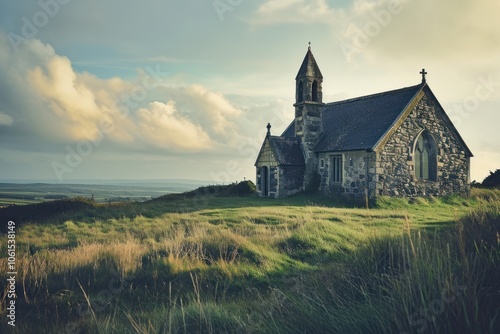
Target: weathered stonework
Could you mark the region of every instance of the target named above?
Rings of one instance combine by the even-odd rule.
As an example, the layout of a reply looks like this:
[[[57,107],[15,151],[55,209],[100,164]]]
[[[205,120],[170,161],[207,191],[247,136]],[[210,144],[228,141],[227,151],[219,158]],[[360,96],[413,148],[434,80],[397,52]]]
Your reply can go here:
[[[295,166],[291,165],[280,165],[278,159],[270,145],[269,138],[266,138],[265,142],[262,148],[256,164],[256,185],[257,191],[261,196],[278,198],[292,195],[303,190],[303,186],[305,171],[305,165],[299,165]]]
[[[376,193],[376,184],[375,180],[376,176],[375,170],[376,158],[375,152],[357,151],[346,151],[338,153],[322,153],[318,155],[320,162],[319,172],[321,177],[321,183],[320,190],[325,194],[334,196],[338,195],[347,196],[358,198],[364,198],[367,191],[370,198],[374,197]],[[341,183],[336,183],[332,182],[331,177],[332,172],[331,165],[331,156],[342,156],[342,164],[343,170]],[[325,161],[322,168],[321,160]]]
[[[302,186],[305,172],[305,168],[302,166],[284,166],[279,168],[279,175],[278,192],[276,197],[284,197],[292,195],[297,193],[303,190]]]
[[[424,95],[420,101],[411,111],[400,127],[396,129],[381,151],[376,154],[375,175],[377,195],[396,196],[436,196],[454,193],[465,194],[469,193],[469,159],[463,149],[459,139],[446,120],[442,110],[434,103],[428,95]],[[434,139],[438,147],[437,158],[437,181],[419,179],[415,177],[414,149],[415,141],[422,131],[428,131]]]
[[[322,102],[322,87],[323,77],[311,51],[309,48],[303,61],[296,77],[296,103],[294,104],[295,110],[295,136],[300,140],[305,162],[305,174],[303,178],[303,188],[309,191],[314,190],[318,186],[315,181],[317,178],[317,163],[315,156],[314,148],[322,131],[322,110],[324,106]]]
[[[305,104],[296,105],[296,114],[302,115],[295,119],[296,136],[301,139],[301,145],[303,150],[306,163],[304,181],[303,187],[308,190],[314,187],[314,179],[317,172],[317,163],[315,157],[314,147],[318,140],[321,133],[321,109],[324,104],[320,103],[314,103],[310,102]]]
[[[257,190],[262,196],[283,197],[305,190],[312,191],[318,190],[327,195],[360,198],[383,196],[412,197],[417,196],[437,196],[469,193],[471,152],[438,102],[425,80],[425,70],[421,71],[423,81],[417,85],[352,99],[324,104],[322,100],[322,74],[309,48],[296,78],[295,119],[281,136],[270,136],[269,130],[255,165],[257,169]]]

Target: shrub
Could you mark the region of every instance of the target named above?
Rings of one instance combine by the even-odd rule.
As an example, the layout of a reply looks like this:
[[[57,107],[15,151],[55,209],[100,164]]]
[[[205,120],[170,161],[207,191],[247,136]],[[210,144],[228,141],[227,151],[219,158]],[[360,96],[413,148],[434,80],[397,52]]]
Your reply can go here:
[[[494,172],[491,172],[490,170],[490,175],[485,178],[482,183],[482,186],[488,188],[500,188],[500,169],[498,169]]]

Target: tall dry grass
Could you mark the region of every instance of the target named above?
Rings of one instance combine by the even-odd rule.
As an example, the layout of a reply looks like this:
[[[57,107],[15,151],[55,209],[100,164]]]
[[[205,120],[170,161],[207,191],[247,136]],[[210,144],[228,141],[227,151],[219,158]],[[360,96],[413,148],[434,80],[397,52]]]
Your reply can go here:
[[[274,205],[243,206],[213,207],[193,212],[163,214],[155,217],[115,218],[90,222],[71,219],[61,224],[25,225],[18,232],[18,292],[20,296],[19,312],[29,315],[19,327],[20,331],[65,332],[69,323],[82,332],[123,333],[261,332],[265,333],[312,332],[420,332],[471,330],[477,323],[486,333],[499,324],[492,312],[497,312],[498,252],[498,207],[500,191],[473,190],[471,197],[429,198],[411,202],[407,199],[383,200],[377,209],[369,210],[311,205]],[[6,259],[1,257],[0,266],[6,268]],[[5,293],[0,313],[5,313]],[[79,312],[83,307],[93,312]],[[0,272],[0,282],[6,281]]]

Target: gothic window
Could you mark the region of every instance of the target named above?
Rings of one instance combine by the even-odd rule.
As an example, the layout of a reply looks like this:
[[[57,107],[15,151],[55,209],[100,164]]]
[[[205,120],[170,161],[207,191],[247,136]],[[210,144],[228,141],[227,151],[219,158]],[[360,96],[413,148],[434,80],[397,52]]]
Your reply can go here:
[[[297,100],[298,102],[302,102],[304,100],[303,93],[303,85],[302,81],[300,81],[298,87],[298,93]]]
[[[331,183],[341,183],[343,179],[343,175],[342,156],[340,155],[334,155],[336,156],[331,156],[331,162],[330,167],[331,165],[330,177]]]
[[[317,102],[318,102],[318,85],[316,80],[314,80],[312,86],[312,101]]]
[[[418,179],[423,179],[427,180],[436,181],[437,179],[437,148],[434,140],[430,134],[426,131],[423,131],[418,137],[415,143],[414,155],[415,177]]]

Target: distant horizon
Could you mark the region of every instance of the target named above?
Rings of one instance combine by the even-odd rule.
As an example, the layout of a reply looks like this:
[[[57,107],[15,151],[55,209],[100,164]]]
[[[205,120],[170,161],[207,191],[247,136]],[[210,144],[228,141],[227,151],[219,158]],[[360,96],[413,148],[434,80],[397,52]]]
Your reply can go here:
[[[143,183],[143,184],[156,182],[154,183],[192,184],[195,185],[223,184],[223,182],[215,182],[212,180],[184,179],[68,179],[61,183],[52,179],[0,179],[0,184],[36,184],[65,185],[69,185],[73,184],[78,185],[118,185],[121,183]],[[239,182],[238,180],[233,182]]]

